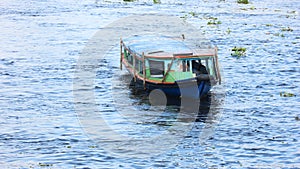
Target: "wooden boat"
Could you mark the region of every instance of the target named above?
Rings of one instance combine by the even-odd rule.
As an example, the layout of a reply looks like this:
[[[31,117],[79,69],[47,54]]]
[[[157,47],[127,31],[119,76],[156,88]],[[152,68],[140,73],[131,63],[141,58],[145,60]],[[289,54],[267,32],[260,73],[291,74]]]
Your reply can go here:
[[[168,96],[182,96],[194,98],[199,98],[207,95],[211,88],[213,86],[221,82],[221,78],[218,65],[217,49],[216,47],[212,48],[198,49],[200,48],[194,49],[189,47],[184,39],[178,39],[165,36],[151,36],[136,36],[120,41],[120,66],[122,70],[122,63],[132,75],[136,84],[143,87],[146,90],[160,89]]]

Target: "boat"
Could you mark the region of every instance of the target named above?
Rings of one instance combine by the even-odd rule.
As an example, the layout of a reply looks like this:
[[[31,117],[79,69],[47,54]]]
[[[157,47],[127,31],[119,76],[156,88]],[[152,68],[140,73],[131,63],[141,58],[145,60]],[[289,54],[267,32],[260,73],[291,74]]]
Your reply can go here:
[[[145,90],[150,91],[158,89],[164,92],[166,96],[179,97],[201,98],[206,96],[213,86],[221,83],[221,78],[219,68],[217,51],[217,47],[210,46],[206,48],[192,47],[183,36],[182,38],[174,37],[151,35],[137,35],[120,41],[120,69],[123,64],[132,76],[135,84],[142,87]]]

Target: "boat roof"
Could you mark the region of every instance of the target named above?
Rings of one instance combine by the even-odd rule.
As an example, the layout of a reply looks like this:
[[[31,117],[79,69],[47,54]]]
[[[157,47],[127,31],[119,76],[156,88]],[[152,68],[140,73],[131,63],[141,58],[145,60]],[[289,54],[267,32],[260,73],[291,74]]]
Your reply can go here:
[[[184,39],[177,37],[160,36],[154,35],[136,35],[129,38],[124,39],[123,42],[128,49],[132,52],[137,54],[141,56],[143,52],[145,56],[155,58],[173,58],[174,56],[177,58],[190,58],[204,56],[211,56],[216,55],[216,51],[215,48],[210,47],[204,48],[199,48],[193,47]]]

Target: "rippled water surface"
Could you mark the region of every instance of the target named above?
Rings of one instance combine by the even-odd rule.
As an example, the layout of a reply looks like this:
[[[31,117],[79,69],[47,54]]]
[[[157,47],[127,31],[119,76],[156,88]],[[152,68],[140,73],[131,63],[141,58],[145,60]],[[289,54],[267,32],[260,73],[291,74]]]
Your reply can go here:
[[[297,0],[279,1],[267,1],[250,0],[250,4],[238,4],[235,0],[225,1],[167,1],[161,0],[161,4],[155,4],[151,1],[141,1],[126,3],[119,1],[80,1],[74,0],[56,1],[31,0],[27,1],[13,0],[0,2],[0,125],[0,168],[157,168],[161,167],[174,168],[300,168],[300,106],[299,102],[300,88],[300,27],[299,13],[300,5]],[[77,60],[85,46],[95,33],[108,24],[131,14],[149,14],[147,13],[167,14],[184,20],[197,28],[219,48],[219,61],[222,66],[223,84],[212,91],[211,96],[201,103],[198,116],[191,128],[178,143],[175,147],[161,154],[148,158],[121,157],[109,152],[105,149],[106,143],[96,143],[86,133],[78,119],[74,104],[73,81]],[[135,90],[129,88],[130,80],[125,70],[119,71],[119,50],[116,46],[99,61],[99,68],[97,72],[93,90],[99,111],[115,130],[134,137],[145,137],[158,134],[175,124],[185,124],[185,119],[190,119],[189,114],[180,121],[176,120],[179,110],[177,106],[151,106],[146,94],[136,94]],[[230,55],[234,46],[246,47],[246,55],[239,58]],[[281,97],[282,92],[293,93],[294,97]],[[118,121],[120,115],[132,120],[130,122]],[[217,24],[208,25],[208,22],[213,22],[212,16]]]

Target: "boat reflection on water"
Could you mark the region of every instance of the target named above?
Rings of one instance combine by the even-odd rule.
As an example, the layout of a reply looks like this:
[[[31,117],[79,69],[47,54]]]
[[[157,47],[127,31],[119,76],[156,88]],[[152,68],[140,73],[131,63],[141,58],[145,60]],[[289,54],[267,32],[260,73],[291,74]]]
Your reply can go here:
[[[186,138],[193,138],[201,144],[207,144],[207,139],[211,138],[214,134],[214,128],[218,123],[220,108],[220,103],[216,97],[214,89],[210,92],[208,96],[201,99],[193,99],[177,97],[171,97],[167,96],[159,89],[150,91],[146,90],[142,87],[135,85],[134,80],[131,75],[124,71],[116,71],[114,77],[111,82],[112,86],[112,97],[114,101],[115,111],[104,111],[101,115],[115,131],[129,138],[145,138],[144,142],[133,144],[142,147],[149,144],[156,147],[159,153],[166,151],[166,149],[174,147]],[[132,141],[127,146],[132,146]],[[143,148],[137,148],[142,151]]]
[[[209,92],[206,97],[201,97],[201,99],[188,98],[176,97],[167,95],[162,91],[158,89],[150,91],[148,90],[144,90],[143,86],[138,86],[137,83],[134,83],[134,79],[133,77],[129,85],[130,93],[129,98],[135,98],[138,103],[136,105],[147,105],[151,107],[154,112],[156,107],[158,111],[170,111],[174,113],[183,113],[190,117],[193,116],[195,122],[204,122],[208,120],[211,121],[208,117],[216,119],[214,116],[216,116],[218,112],[216,107],[219,107],[220,101],[216,100],[215,93]]]

